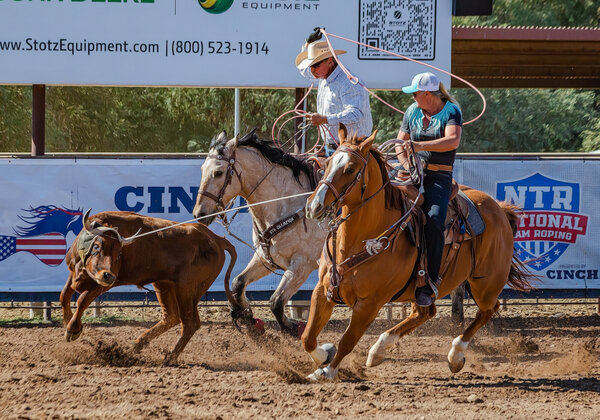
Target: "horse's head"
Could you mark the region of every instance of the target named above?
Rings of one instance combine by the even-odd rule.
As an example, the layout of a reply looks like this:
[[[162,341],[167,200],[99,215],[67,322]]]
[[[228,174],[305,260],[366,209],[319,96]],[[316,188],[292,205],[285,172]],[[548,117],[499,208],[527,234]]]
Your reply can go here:
[[[308,217],[319,220],[324,218],[328,215],[334,213],[343,205],[350,205],[361,201],[365,186],[365,172],[368,162],[371,146],[376,136],[377,130],[368,137],[348,136],[346,127],[340,123],[339,132],[340,146],[330,158],[328,158],[325,173],[315,190],[308,199],[306,205],[306,213]]]
[[[235,153],[237,146],[237,138],[228,139],[226,132],[224,131],[212,139],[208,154],[201,169],[202,174],[196,202],[193,212],[193,217],[198,218],[223,210],[226,204],[241,193],[241,186],[238,173],[235,164]],[[213,222],[216,216],[212,216],[202,221],[207,225]]]
[[[82,230],[82,209],[77,210],[58,207],[52,205],[47,206],[40,206],[24,210],[30,215],[18,217],[29,226],[17,227],[14,229],[16,234],[22,237],[36,236],[48,233],[60,233],[66,236],[68,232],[72,232],[76,235]]]

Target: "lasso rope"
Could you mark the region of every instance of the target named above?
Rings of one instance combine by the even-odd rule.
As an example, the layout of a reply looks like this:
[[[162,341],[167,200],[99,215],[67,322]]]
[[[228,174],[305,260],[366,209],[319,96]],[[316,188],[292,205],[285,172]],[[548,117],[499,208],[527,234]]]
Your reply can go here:
[[[135,235],[127,239],[135,239],[162,231],[170,229],[181,225],[190,223],[194,222],[211,217],[246,208],[250,208],[261,205],[267,204],[273,202],[304,196],[312,194],[312,192],[306,192],[278,198],[277,198],[255,203],[237,207],[234,207],[218,212],[181,222],[168,226],[147,232],[137,235]]]
[[[459,76],[430,64],[396,53],[357,41],[344,37],[326,32],[324,28],[320,28],[321,33],[325,36],[326,41],[334,59],[337,64],[346,75],[351,83],[359,85],[372,96],[390,108],[399,113],[404,114],[404,112],[391,104],[370,90],[355,76],[346,68],[337,56],[329,38],[329,36],[369,48],[416,63],[420,65],[426,66],[461,81],[475,91],[482,98],[482,110],[476,117],[462,124],[465,125],[471,124],[483,116],[487,108],[487,103],[485,97],[480,90],[471,83]],[[286,123],[296,118],[303,118],[310,113],[303,110],[299,109],[299,105],[305,100],[315,84],[311,84],[303,98],[296,105],[293,110],[288,111],[279,116],[275,121],[272,128],[272,140],[279,146],[279,137],[281,130]],[[297,114],[285,121],[279,129],[275,137],[275,127],[281,118],[290,113]],[[321,137],[320,131],[322,127],[318,127],[318,136],[315,145],[308,151],[303,154],[308,154],[318,147]],[[302,135],[306,132],[307,128],[302,126]],[[335,140],[335,135],[331,137]],[[324,146],[316,151],[320,151]],[[325,126],[323,128],[329,131]]]

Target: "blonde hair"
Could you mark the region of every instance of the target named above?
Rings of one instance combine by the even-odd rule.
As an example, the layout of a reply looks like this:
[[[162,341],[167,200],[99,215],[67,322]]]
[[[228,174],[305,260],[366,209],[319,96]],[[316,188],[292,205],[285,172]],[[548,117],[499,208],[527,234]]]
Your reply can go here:
[[[448,101],[453,103],[459,107],[460,109],[460,106],[454,97],[451,95],[449,93],[441,81],[439,84],[439,90],[437,91],[431,92],[435,95],[439,97],[442,101],[446,102]]]

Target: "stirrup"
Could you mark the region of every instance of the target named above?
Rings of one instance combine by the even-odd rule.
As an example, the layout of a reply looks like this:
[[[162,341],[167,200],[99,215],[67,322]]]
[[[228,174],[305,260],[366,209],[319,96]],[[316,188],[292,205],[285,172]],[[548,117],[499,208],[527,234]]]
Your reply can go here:
[[[433,292],[435,300],[436,299],[438,298],[438,289],[435,281],[434,283],[428,275],[426,278],[427,283],[431,288]],[[441,278],[438,277],[439,281],[440,284],[441,282]]]

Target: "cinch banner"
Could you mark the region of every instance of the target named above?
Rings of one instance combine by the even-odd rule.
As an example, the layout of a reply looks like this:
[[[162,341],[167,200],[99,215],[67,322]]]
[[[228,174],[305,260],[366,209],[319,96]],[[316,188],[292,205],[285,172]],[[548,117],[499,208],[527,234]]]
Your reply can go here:
[[[328,32],[428,63],[448,71],[451,65],[451,0],[0,0],[0,84],[168,86],[267,87],[308,87],[308,81],[299,75],[294,63],[304,41],[316,26],[325,27]],[[334,48],[348,51],[339,59],[369,87],[394,89],[409,84],[414,74],[430,69],[406,60],[335,38],[330,38]],[[443,82],[449,85],[449,76],[438,74]]]
[[[88,207],[93,213],[106,210],[125,210],[176,221],[190,220],[201,175],[202,159],[138,159],[130,158],[108,159],[89,158],[81,159],[5,159],[0,159],[0,193],[3,199],[0,203],[0,292],[22,291],[37,292],[45,291],[56,292],[62,289],[68,273],[64,260],[65,253],[82,227],[82,215]],[[524,210],[516,236],[515,251],[518,258],[543,279],[539,289],[600,289],[600,217],[597,210],[600,206],[600,160],[588,159],[524,160],[470,159],[458,157],[454,174],[459,182],[484,191],[499,199],[515,203]],[[231,226],[232,232],[247,242],[252,243],[252,225],[249,212],[242,211]],[[229,236],[239,253],[233,275],[239,274],[251,258],[253,250]],[[271,275],[249,286],[249,290],[264,291],[274,290],[281,279],[276,275]],[[312,290],[318,278],[315,270],[300,290]],[[222,277],[213,284],[210,291],[223,291]],[[210,229],[224,236],[225,230],[216,222]],[[136,288],[119,287],[115,291],[136,291]]]

